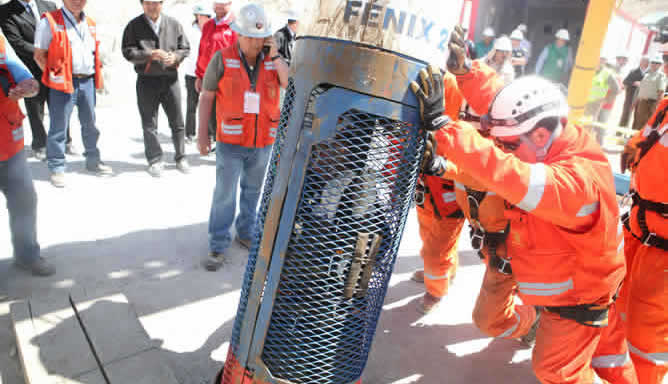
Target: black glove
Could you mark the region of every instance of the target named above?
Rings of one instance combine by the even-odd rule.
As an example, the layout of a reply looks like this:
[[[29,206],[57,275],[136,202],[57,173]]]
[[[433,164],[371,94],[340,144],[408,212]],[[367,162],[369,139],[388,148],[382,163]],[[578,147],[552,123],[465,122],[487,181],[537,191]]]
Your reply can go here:
[[[446,160],[442,157],[437,154],[437,143],[434,136],[432,132],[428,132],[427,136],[425,153],[421,165],[421,170],[422,174],[430,176],[442,176],[446,169]]]
[[[424,128],[428,131],[435,131],[443,127],[449,123],[450,119],[444,115],[445,110],[443,84],[444,79],[440,69],[430,65],[426,69],[422,69],[419,75],[422,86],[413,80],[410,85],[411,89],[415,94],[420,104],[421,117]]]
[[[447,63],[448,70],[455,75],[462,75],[468,73],[471,67],[471,62],[466,53],[466,40],[464,31],[461,26],[456,26],[453,32],[452,32],[449,44],[449,55]]]

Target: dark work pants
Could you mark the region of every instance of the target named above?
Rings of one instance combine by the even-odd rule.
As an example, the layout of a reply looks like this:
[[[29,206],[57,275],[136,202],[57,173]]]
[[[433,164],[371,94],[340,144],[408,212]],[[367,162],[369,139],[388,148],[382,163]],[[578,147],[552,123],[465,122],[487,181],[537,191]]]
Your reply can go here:
[[[163,153],[158,136],[158,110],[161,105],[166,114],[172,133],[172,139],[175,150],[175,161],[179,161],[185,157],[185,150],[184,141],[185,133],[183,115],[181,109],[181,93],[177,75],[173,76],[138,76],[136,87],[138,107],[142,122],[145,150],[145,154],[149,164],[153,164],[162,161]]]
[[[195,87],[196,77],[188,75],[185,76],[185,81],[187,93],[187,106],[185,122],[185,128],[186,136],[191,137],[196,136],[197,132],[198,123],[197,118],[197,113],[199,98],[199,94]]]
[[[46,147],[47,135],[43,122],[44,118],[44,106],[48,101],[49,89],[40,82],[40,89],[38,94],[33,97],[24,99],[27,114],[31,129],[33,139],[31,146],[33,150],[41,149]],[[67,134],[67,141],[68,145],[72,141],[68,123]]]
[[[635,100],[636,91],[637,91],[636,87],[628,87],[625,91],[625,99],[622,114],[619,125],[623,127],[628,127],[630,120],[632,105]]]
[[[212,140],[216,141],[217,123],[216,104],[216,100],[214,99],[211,110],[211,116],[209,120],[208,131],[209,129],[209,136]]]

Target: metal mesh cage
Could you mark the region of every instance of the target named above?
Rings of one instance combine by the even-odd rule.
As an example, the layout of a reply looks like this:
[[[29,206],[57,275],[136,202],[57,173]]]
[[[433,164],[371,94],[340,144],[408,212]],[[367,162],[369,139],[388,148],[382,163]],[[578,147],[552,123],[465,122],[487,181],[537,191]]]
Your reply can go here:
[[[268,166],[267,175],[265,181],[263,194],[260,203],[260,208],[254,238],[249,252],[248,261],[243,281],[239,306],[233,329],[230,345],[230,352],[236,355],[238,351],[240,334],[243,321],[248,302],[248,295],[253,279],[254,272],[264,227],[266,215],[270,205],[272,192],[279,165],[281,149],[285,142],[286,138],[288,125],[295,99],[295,88],[293,79],[290,77],[288,86],[286,90],[284,102],[276,139],[272,152],[271,160]]]
[[[339,117],[336,132],[333,137],[313,146],[305,174],[304,184],[285,258],[262,355],[262,359],[274,377],[300,384],[336,384],[353,382],[361,376],[369,351],[396,256],[417,177],[418,164],[424,144],[421,134],[409,124],[351,109]]]

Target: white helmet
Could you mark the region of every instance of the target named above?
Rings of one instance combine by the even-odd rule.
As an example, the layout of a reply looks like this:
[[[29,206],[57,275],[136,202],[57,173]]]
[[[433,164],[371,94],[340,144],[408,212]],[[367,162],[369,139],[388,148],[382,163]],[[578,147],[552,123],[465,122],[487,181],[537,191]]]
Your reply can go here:
[[[650,63],[658,64],[662,64],[663,63],[663,59],[661,55],[660,54],[656,54],[652,56],[650,60]]]
[[[512,82],[501,90],[494,99],[487,115],[480,119],[484,129],[489,129],[492,136],[497,137],[518,136],[529,132],[534,129],[538,122],[549,117],[555,117],[559,118],[568,116],[568,107],[566,98],[557,85],[541,77],[535,76],[526,76]]]
[[[250,3],[242,7],[233,23],[231,23],[230,28],[242,36],[254,38],[266,38],[272,35],[271,23],[267,17],[264,9],[262,5],[254,3]]]
[[[195,4],[193,7],[193,14],[196,15],[203,15],[211,17],[213,17],[214,13],[210,6],[206,6],[202,4]]]
[[[516,29],[511,33],[510,38],[512,40],[522,40],[524,39],[524,35],[523,32],[518,29]]]
[[[507,36],[503,35],[496,39],[494,43],[494,50],[501,51],[512,52],[512,44],[510,40]]]
[[[567,41],[571,40],[570,39],[568,30],[564,29],[559,29],[555,35],[556,38],[559,39]]]
[[[297,21],[300,19],[300,15],[296,10],[292,9],[289,10],[285,12],[288,21]]]
[[[486,27],[488,28],[485,28],[482,35],[484,36],[482,37],[491,37],[491,38],[495,37],[495,35],[494,30],[490,27]]]
[[[516,29],[523,33],[523,34],[527,32],[527,28],[526,24],[519,24]]]

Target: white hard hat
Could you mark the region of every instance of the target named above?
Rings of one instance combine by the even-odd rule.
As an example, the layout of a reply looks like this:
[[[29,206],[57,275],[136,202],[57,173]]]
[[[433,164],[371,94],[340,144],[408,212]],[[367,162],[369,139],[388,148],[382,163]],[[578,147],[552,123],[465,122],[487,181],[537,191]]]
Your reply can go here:
[[[525,33],[527,32],[527,28],[526,24],[519,24],[516,29],[523,33]]]
[[[512,52],[512,44],[510,40],[507,36],[504,35],[497,38],[494,43],[494,50]]]
[[[266,38],[272,35],[271,23],[267,17],[264,9],[262,5],[254,3],[250,3],[242,7],[237,15],[235,22],[231,23],[230,28],[242,36],[254,38]]]
[[[232,3],[232,0],[214,0],[214,3],[217,4],[228,4]]]
[[[298,12],[292,9],[289,10],[285,12],[288,21],[298,21],[300,18],[300,16]]]
[[[660,64],[663,63],[663,59],[661,55],[660,54],[656,54],[655,56],[654,54],[650,60],[651,64],[652,63]]]
[[[526,76],[512,82],[501,90],[496,96],[489,110],[488,114],[481,119],[481,123],[487,126],[492,136],[497,137],[518,136],[530,132],[542,120],[549,117],[555,117],[560,118],[568,115],[568,106],[566,98],[557,85],[541,77],[535,76]]]
[[[524,39],[524,35],[522,31],[518,28],[513,31],[510,36],[510,39],[515,40],[522,40]]]
[[[196,15],[203,15],[211,17],[215,14],[214,13],[210,6],[206,6],[202,4],[195,4],[193,7],[193,14]]]
[[[483,33],[483,37],[495,37],[495,35],[494,30],[490,27],[488,27],[484,29]]]
[[[567,41],[571,40],[570,39],[568,30],[564,29],[559,29],[555,35],[556,38],[559,39]]]

